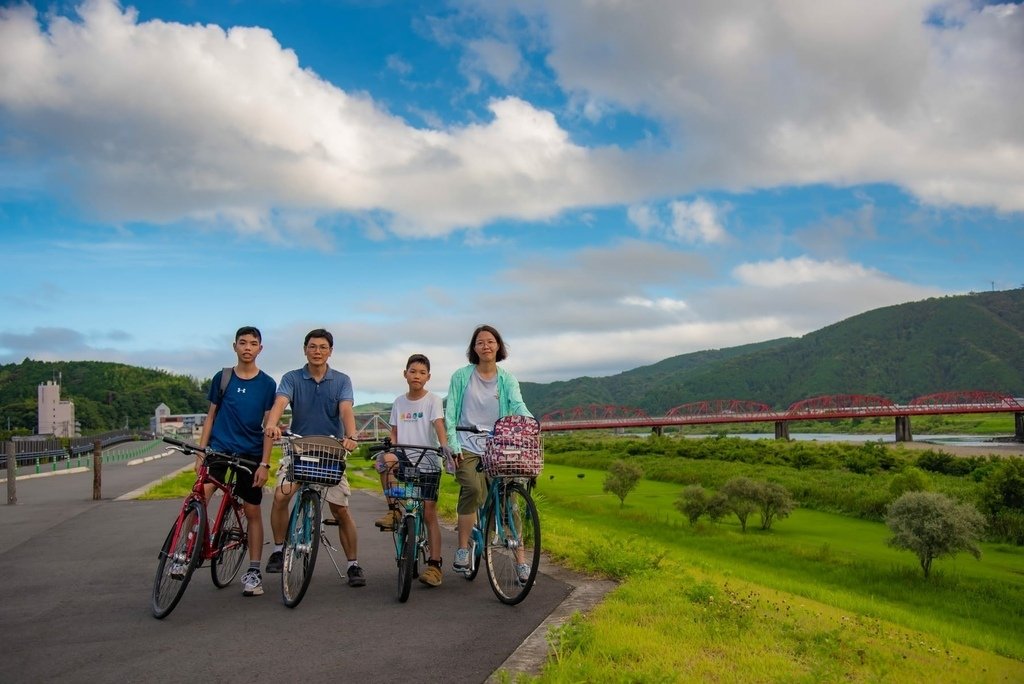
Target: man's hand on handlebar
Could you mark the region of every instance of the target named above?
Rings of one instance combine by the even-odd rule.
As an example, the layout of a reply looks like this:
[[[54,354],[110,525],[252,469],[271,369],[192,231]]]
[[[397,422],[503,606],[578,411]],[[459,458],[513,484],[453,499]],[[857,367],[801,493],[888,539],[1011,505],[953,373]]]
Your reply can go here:
[[[269,425],[265,427],[264,432],[265,437],[275,440],[280,439],[282,432],[279,426],[275,425]]]

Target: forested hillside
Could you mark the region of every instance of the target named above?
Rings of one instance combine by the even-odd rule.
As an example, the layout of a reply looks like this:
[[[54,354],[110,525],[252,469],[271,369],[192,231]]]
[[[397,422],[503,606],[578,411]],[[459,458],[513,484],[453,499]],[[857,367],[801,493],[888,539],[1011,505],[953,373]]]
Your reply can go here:
[[[524,398],[536,414],[593,403],[633,406],[655,415],[679,405],[700,400],[734,399],[758,401],[782,409],[802,399],[829,394],[879,394],[899,403],[934,392],[961,390],[993,390],[1024,397],[1024,289],[931,299],[873,310],[798,338],[683,355],[617,375],[546,384],[523,383]]]
[[[37,424],[37,386],[45,381],[62,379],[62,398],[74,401],[76,419],[80,423],[83,435],[123,427],[127,421],[129,427],[146,428],[157,405],[162,402],[168,405],[173,413],[204,413],[208,406],[203,385],[208,386],[209,380],[201,382],[191,377],[171,374],[160,370],[147,369],[116,363],[88,361],[64,362],[45,362],[26,359],[21,363],[0,366],[0,416],[4,416],[2,428],[6,430],[8,417],[11,428],[32,431]]]
[[[829,394],[879,394],[899,403],[934,392],[961,390],[992,390],[1024,397],[1024,289],[931,299],[869,311],[804,336],[675,356],[651,365],[600,378],[586,377],[546,384],[523,382],[524,399],[537,416],[556,410],[592,404],[631,406],[658,415],[677,405],[701,400],[732,399],[759,401],[782,410],[798,400]],[[73,400],[84,434],[124,426],[145,427],[159,402],[166,403],[175,414],[206,411],[204,380],[115,363],[97,362],[42,362],[28,360],[0,367],[0,421],[10,419],[11,427],[31,430],[36,424],[36,387],[62,374],[64,398]]]

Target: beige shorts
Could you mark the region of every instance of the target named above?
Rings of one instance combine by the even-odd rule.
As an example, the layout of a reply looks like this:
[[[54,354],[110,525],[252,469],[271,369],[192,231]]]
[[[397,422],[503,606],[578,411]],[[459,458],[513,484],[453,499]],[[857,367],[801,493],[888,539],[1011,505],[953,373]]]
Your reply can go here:
[[[351,490],[346,473],[343,473],[340,482],[336,485],[327,488],[323,498],[330,504],[342,507],[348,507]],[[277,486],[283,488],[285,492],[290,492],[297,491],[299,485],[291,480],[287,479],[288,457],[283,457],[279,465]]]

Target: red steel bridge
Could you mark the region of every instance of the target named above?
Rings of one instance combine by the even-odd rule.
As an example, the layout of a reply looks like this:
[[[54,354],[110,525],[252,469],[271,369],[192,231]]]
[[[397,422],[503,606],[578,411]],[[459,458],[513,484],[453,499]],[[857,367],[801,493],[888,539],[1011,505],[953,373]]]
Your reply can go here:
[[[789,423],[795,421],[879,417],[892,417],[895,421],[895,436],[897,441],[911,441],[910,417],[922,415],[992,413],[1015,413],[1015,436],[1024,442],[1024,398],[988,391],[953,391],[926,395],[915,399],[906,404],[898,404],[880,395],[839,394],[815,397],[796,402],[784,410],[778,410],[762,403],[752,401],[723,399],[693,402],[674,407],[661,416],[651,416],[641,409],[624,406],[591,404],[547,413],[540,418],[542,431],[557,431],[626,428],[650,428],[659,433],[665,428],[674,426],[758,422],[774,422],[776,438],[789,438]]]

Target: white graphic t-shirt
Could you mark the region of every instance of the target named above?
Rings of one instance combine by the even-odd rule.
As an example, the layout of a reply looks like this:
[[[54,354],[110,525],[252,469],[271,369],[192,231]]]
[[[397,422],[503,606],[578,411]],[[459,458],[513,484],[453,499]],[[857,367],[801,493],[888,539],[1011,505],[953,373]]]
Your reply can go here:
[[[412,401],[404,394],[396,398],[392,406],[390,423],[397,428],[398,443],[427,446],[438,446],[439,442],[433,423],[438,419],[444,419],[443,402],[439,395],[429,392],[424,397]],[[436,452],[428,452],[420,466],[430,470],[440,469],[440,462]],[[410,454],[414,460],[419,458],[419,454]]]

